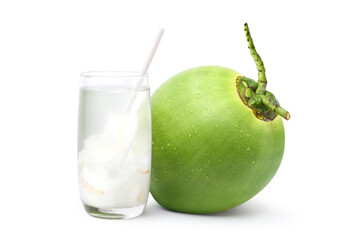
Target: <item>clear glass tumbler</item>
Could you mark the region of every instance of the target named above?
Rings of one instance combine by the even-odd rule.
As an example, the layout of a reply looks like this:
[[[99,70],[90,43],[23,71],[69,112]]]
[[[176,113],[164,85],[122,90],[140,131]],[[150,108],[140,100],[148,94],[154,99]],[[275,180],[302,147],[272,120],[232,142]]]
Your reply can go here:
[[[150,178],[152,137],[151,130],[151,118],[150,95],[148,75],[142,75],[137,72],[86,72],[81,74],[78,127],[78,162],[80,195],[86,211],[91,215],[97,217],[117,219],[123,219],[136,217],[142,214],[145,208],[149,192]]]

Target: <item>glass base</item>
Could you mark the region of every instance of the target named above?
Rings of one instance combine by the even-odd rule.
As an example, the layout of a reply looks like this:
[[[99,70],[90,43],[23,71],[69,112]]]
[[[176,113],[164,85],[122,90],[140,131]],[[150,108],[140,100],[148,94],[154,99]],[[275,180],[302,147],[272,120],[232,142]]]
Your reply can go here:
[[[88,206],[89,205],[84,204],[85,209],[88,214],[92,216],[100,218],[113,219],[129,219],[134,218],[140,216],[143,212],[145,208],[145,204],[136,207],[124,208],[113,208],[105,209]]]

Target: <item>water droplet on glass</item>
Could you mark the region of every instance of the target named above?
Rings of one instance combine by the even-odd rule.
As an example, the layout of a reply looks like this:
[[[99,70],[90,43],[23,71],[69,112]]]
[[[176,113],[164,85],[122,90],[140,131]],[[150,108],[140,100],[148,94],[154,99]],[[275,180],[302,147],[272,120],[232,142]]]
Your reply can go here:
[[[191,128],[194,128],[194,125],[192,125]]]
[[[173,160],[170,160],[170,163],[173,163]]]
[[[209,177],[207,173],[206,175],[206,179],[210,178]]]
[[[208,160],[207,163],[210,163],[210,160]]]
[[[243,133],[245,131],[241,130],[240,129],[240,133]]]
[[[250,147],[247,147],[247,151],[250,151]]]
[[[255,160],[254,161],[253,159],[252,164],[255,164]]]
[[[176,149],[178,148],[174,147],[174,151],[178,150]]]
[[[215,125],[216,128],[218,128],[218,125]]]
[[[191,115],[193,112],[193,110],[191,110],[190,113]]]
[[[161,147],[162,152],[164,149],[164,147]]]
[[[154,145],[154,141],[152,141],[152,145]]]
[[[198,169],[201,171],[204,169],[202,168]]]
[[[167,145],[169,148],[170,144],[170,143],[168,143]]]
[[[159,178],[155,177],[155,181],[158,181],[158,179]]]
[[[198,132],[196,129],[195,131],[196,135]]]
[[[189,138],[191,138],[191,134],[189,132]]]
[[[250,137],[249,133],[248,135],[247,133],[246,137]]]

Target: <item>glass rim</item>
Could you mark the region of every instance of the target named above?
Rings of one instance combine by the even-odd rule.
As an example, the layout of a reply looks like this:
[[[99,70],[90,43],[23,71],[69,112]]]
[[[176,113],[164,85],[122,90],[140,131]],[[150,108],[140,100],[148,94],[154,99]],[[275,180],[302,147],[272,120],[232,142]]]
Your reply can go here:
[[[141,72],[137,71],[88,71],[80,73],[82,74],[79,75],[84,78],[126,78],[147,78],[149,74],[148,73],[142,74]]]

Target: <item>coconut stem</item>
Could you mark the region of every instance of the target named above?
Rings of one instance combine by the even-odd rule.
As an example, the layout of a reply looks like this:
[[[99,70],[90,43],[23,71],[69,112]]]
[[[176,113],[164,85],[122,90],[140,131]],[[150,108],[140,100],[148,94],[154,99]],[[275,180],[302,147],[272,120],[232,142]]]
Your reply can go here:
[[[267,81],[265,73],[265,68],[262,60],[255,48],[250,32],[247,22],[246,24],[245,22],[244,27],[245,33],[250,51],[251,55],[253,58],[257,67],[258,71],[258,78],[257,87],[255,91],[256,99],[260,98],[262,102],[263,105],[275,113],[283,117],[284,119],[289,120],[290,116],[289,112],[277,104],[270,98],[266,96],[266,91]]]
[[[290,118],[290,113],[285,109],[278,105],[276,105],[269,101],[268,97],[262,94],[260,95],[258,95],[262,101],[263,105],[265,106],[277,114],[283,117],[284,119],[289,120]]]
[[[258,70],[258,87],[256,91],[257,94],[264,94],[266,88],[267,82],[266,76],[265,73],[265,68],[262,60],[256,50],[250,33],[249,28],[247,23],[245,23],[244,26],[244,28],[248,44],[248,48],[250,49],[251,56],[252,56],[254,60]]]

